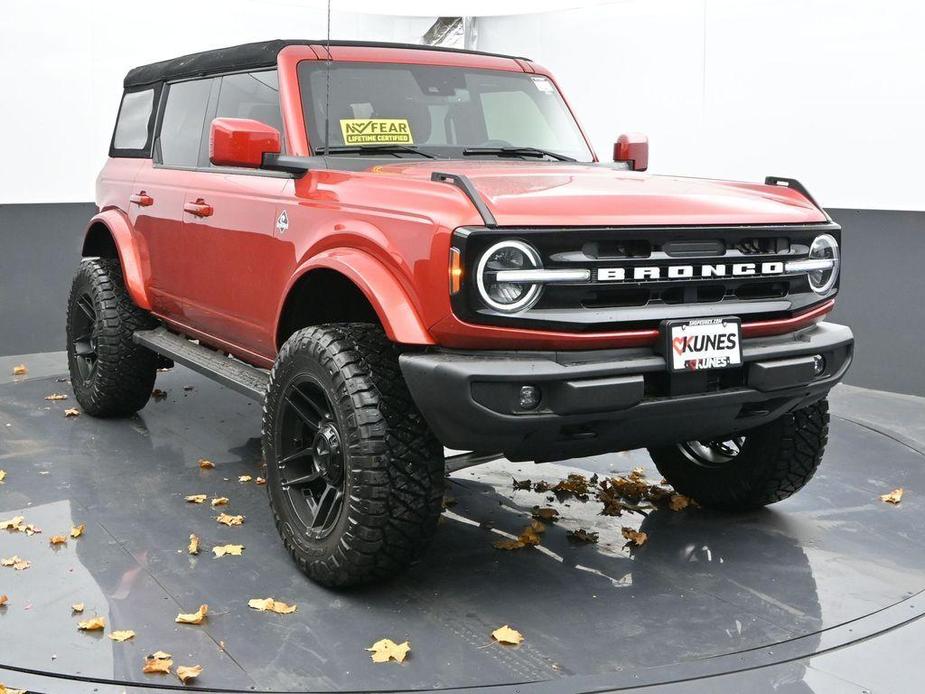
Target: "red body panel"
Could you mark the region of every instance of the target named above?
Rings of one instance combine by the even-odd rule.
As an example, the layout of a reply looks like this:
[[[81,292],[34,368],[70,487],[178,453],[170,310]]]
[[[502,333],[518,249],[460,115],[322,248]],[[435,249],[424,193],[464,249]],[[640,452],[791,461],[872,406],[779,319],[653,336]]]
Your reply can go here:
[[[150,160],[109,159],[98,182],[98,201],[102,211],[95,220],[109,227],[117,244],[132,298],[177,328],[263,367],[272,364],[277,351],[277,325],[288,292],[304,274],[321,267],[337,271],[352,281],[370,301],[390,338],[399,343],[467,348],[583,349],[649,345],[657,338],[654,330],[584,334],[533,331],[463,323],[452,314],[448,293],[447,261],[453,229],[484,223],[471,202],[458,188],[430,180],[434,170],[467,175],[502,227],[577,226],[796,224],[826,221],[822,212],[795,190],[762,185],[655,176],[598,166],[520,161],[404,161],[357,172],[318,169],[296,179],[245,170],[180,170],[154,166]],[[428,63],[535,72],[552,77],[541,67],[514,59],[440,51],[339,46],[330,48],[334,60]],[[288,46],[278,56],[280,95],[288,154],[310,156],[296,70],[299,61],[326,58],[324,46]],[[745,337],[791,331],[820,319],[831,307],[831,302],[804,316],[743,326]],[[143,194],[152,204],[130,203],[130,196]],[[276,227],[283,210],[289,219],[287,228]]]

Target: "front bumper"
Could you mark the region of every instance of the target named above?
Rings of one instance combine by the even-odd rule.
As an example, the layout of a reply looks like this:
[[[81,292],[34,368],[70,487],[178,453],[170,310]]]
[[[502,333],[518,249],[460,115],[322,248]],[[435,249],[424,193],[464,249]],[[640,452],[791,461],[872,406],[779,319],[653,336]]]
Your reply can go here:
[[[721,436],[753,428],[824,397],[843,377],[852,360],[854,340],[850,328],[828,322],[787,335],[743,340],[742,348],[743,367],[709,372],[669,374],[663,357],[649,348],[571,352],[507,352],[445,351],[401,354],[400,365],[412,397],[438,439],[448,448],[486,452],[503,452],[508,459],[547,461]],[[538,386],[543,394],[538,408],[527,412],[519,407],[519,390],[522,385]],[[826,359],[822,374],[814,375],[814,354]]]

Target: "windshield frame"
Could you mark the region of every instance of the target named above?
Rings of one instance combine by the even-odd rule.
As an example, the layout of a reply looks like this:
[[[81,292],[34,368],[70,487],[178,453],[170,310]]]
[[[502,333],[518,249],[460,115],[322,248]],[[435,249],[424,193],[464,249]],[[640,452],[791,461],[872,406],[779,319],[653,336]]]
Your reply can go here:
[[[534,70],[487,67],[482,65],[420,63],[400,60],[365,60],[353,58],[349,60],[300,60],[295,63],[294,81],[298,87],[300,117],[310,154],[332,159],[357,159],[368,160],[376,158],[428,161],[433,159],[444,160],[482,160],[509,161],[513,159],[547,163],[574,163],[567,160],[526,154],[520,155],[484,153],[473,156],[464,152],[478,145],[474,143],[447,145],[414,145],[409,149],[419,149],[424,155],[415,152],[401,153],[376,153],[372,151],[359,153],[334,151],[340,145],[334,144],[326,147],[324,123],[315,128],[315,101],[318,97],[327,100],[328,81],[325,77],[325,92],[318,94],[313,93],[310,82],[310,71],[323,71],[332,66],[344,66],[367,67],[371,69],[406,68],[435,68],[475,73],[509,73],[513,76],[529,78],[544,78],[552,88],[562,115],[573,129],[576,143],[581,148],[580,157],[575,160],[583,164],[598,163],[597,155],[574,112],[553,76],[544,70]],[[518,144],[513,149],[533,149],[534,145]],[[574,155],[577,151],[561,152],[565,159]],[[327,122],[327,131],[334,127],[332,120]],[[328,111],[326,103],[322,111],[326,115]]]

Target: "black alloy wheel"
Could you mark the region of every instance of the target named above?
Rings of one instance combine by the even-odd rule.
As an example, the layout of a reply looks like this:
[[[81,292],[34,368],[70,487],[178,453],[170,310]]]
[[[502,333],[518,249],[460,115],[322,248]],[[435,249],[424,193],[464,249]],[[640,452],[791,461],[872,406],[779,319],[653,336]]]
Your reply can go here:
[[[72,339],[76,365],[78,373],[84,384],[91,381],[96,371],[98,360],[98,332],[97,317],[92,298],[88,293],[83,293],[76,301],[76,307],[80,310],[73,316],[72,323],[75,335]]]
[[[331,404],[321,385],[311,375],[303,373],[288,384],[283,396],[276,446],[281,490],[288,496],[289,502],[306,535],[316,539],[323,539],[334,529],[343,510],[346,487],[345,458],[342,441]]]

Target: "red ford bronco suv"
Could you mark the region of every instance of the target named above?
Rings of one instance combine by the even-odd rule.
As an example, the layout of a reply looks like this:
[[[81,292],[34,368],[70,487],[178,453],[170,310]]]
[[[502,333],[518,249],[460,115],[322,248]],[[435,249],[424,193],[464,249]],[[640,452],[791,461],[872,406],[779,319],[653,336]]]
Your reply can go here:
[[[703,505],[737,511],[784,500],[807,483],[819,464],[827,440],[827,392],[842,378],[853,356],[851,329],[825,322],[839,288],[840,230],[796,180],[771,177],[759,184],[646,175],[648,144],[642,136],[620,136],[611,163],[599,162],[550,72],[526,58],[409,45],[275,40],[194,54],[129,70],[107,161],[96,184],[99,212],[89,224],[67,309],[68,360],[75,395],[86,413],[102,417],[129,415],[147,404],[159,365],[181,363],[264,402],[263,441],[270,503],[284,543],[306,574],[326,585],[346,585],[389,575],[411,561],[437,527],[446,471],[495,457],[546,462],[646,446],[668,482]],[[445,459],[445,448],[464,452]]]

